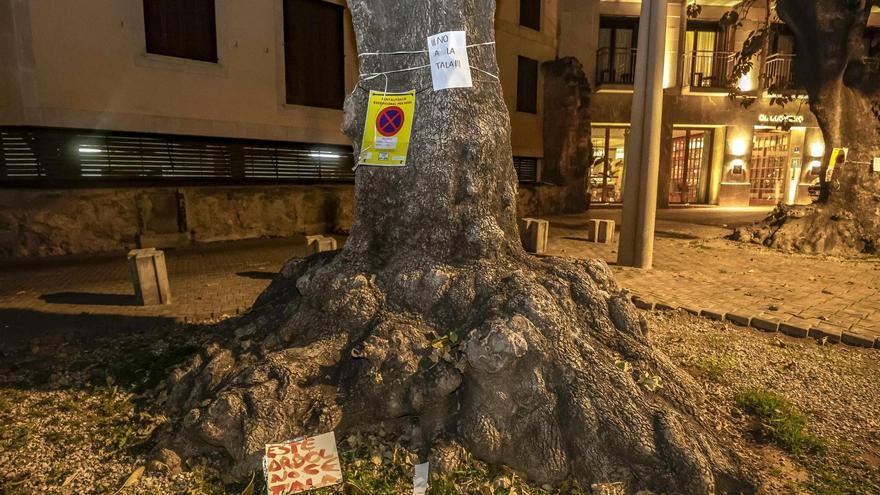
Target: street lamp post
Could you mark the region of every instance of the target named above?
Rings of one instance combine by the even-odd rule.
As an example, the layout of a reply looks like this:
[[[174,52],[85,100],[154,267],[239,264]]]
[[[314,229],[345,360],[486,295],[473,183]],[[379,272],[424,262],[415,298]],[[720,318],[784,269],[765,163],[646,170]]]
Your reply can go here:
[[[641,19],[637,51],[634,91],[632,106],[630,138],[626,145],[626,169],[623,196],[623,207],[618,259],[618,265],[649,269],[652,265],[658,182],[663,93],[663,74],[665,59],[665,46],[667,7],[667,0],[643,0],[641,6]]]

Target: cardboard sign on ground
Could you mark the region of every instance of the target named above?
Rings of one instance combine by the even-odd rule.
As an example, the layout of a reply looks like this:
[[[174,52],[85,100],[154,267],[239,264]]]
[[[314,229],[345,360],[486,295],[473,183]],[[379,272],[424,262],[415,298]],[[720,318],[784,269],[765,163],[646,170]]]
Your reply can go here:
[[[312,437],[302,438],[279,444],[267,444],[263,464],[266,477],[268,495],[287,495],[339,484],[343,479],[334,433],[332,432]]]
[[[358,165],[364,165],[394,167],[404,167],[406,163],[415,111],[415,91],[404,93],[388,93],[371,91],[360,155]]]

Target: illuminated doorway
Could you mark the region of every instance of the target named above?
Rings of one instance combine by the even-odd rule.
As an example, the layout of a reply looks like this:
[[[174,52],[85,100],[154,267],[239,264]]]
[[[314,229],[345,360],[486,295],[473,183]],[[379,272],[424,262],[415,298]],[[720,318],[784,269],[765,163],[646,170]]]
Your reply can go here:
[[[786,172],[789,154],[790,133],[775,131],[761,131],[755,130],[750,172],[750,204],[755,205],[775,204],[784,199]]]
[[[707,191],[711,158],[712,136],[712,131],[708,129],[677,129],[673,131],[669,191],[668,201],[671,204],[707,203]]]
[[[590,203],[620,203],[622,199],[622,191],[624,176],[625,152],[625,143],[629,128],[619,127],[593,126],[591,136],[593,156],[589,180]]]

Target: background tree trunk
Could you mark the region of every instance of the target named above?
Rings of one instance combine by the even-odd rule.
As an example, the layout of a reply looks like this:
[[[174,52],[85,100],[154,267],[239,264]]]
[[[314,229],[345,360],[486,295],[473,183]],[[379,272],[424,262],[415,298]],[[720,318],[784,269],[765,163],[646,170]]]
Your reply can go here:
[[[779,207],[771,216],[768,222],[755,228],[743,229],[737,234],[741,237],[775,247],[805,251],[850,253],[875,252],[880,238],[880,174],[871,173],[872,158],[880,155],[880,136],[873,110],[880,92],[880,75],[867,69],[862,58],[866,55],[864,34],[872,4],[871,0],[844,1],[838,0],[777,0],[777,12],[794,33],[798,45],[797,61],[798,79],[804,86],[809,97],[810,107],[818,121],[826,144],[825,158],[821,171],[821,194],[818,203],[805,207]],[[849,148],[847,164],[835,169],[832,180],[825,182],[825,174],[833,148]]]
[[[543,132],[544,150],[542,174],[542,181],[559,186],[564,191],[557,200],[559,204],[553,205],[552,212],[573,213],[586,211],[589,203],[588,179],[591,167],[592,151],[590,117],[590,86],[581,64],[573,56],[546,62],[542,66],[544,77],[544,99]]]
[[[434,456],[433,468],[450,468],[441,453],[465,447],[484,461],[506,464],[545,484],[572,478],[584,484],[623,481],[629,494],[645,488],[662,493],[738,493],[752,490],[742,482],[735,459],[695,412],[702,395],[691,379],[651,348],[645,336],[646,325],[603,262],[528,257],[520,248],[515,221],[516,184],[511,158],[509,122],[498,81],[475,70],[475,88],[432,91],[427,69],[389,77],[389,91],[418,90],[409,165],[401,169],[358,168],[356,187],[356,218],[351,237],[342,251],[289,262],[248,314],[218,329],[218,339],[169,379],[170,413],[183,418],[166,443],[187,456],[206,456],[241,478],[259,466],[264,444],[335,429],[342,439],[347,432],[369,430],[380,424],[409,441],[409,447]],[[470,44],[493,42],[494,0],[349,0],[360,53],[423,49],[430,34],[465,28]],[[360,84],[346,102],[345,128],[358,148],[365,117],[368,90],[386,87],[378,78]],[[364,56],[363,72],[380,72],[427,64],[426,55]],[[497,74],[493,45],[471,48],[471,66]]]

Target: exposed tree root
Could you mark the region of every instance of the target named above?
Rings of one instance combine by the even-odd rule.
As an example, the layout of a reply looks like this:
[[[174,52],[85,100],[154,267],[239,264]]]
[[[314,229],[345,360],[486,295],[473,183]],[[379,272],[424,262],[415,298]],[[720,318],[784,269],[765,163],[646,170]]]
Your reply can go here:
[[[753,225],[737,228],[731,238],[735,240],[754,243],[787,251],[848,255],[876,253],[876,235],[865,231],[850,211],[828,205],[790,206],[779,204],[766,219]]]
[[[444,264],[391,266],[372,274],[342,253],[291,261],[247,316],[229,324],[230,338],[216,342],[172,376],[169,402],[185,420],[168,444],[187,456],[212,454],[238,478],[258,467],[265,444],[297,436],[334,430],[342,434],[383,423],[419,440],[425,451],[439,455],[451,445],[459,445],[488,462],[506,464],[538,482],[555,483],[572,478],[586,484],[624,481],[628,494],[644,488],[661,493],[750,493],[734,458],[705,426],[694,405],[702,398],[697,385],[647,344],[645,323],[617,285],[605,262],[513,257],[458,266]]]

